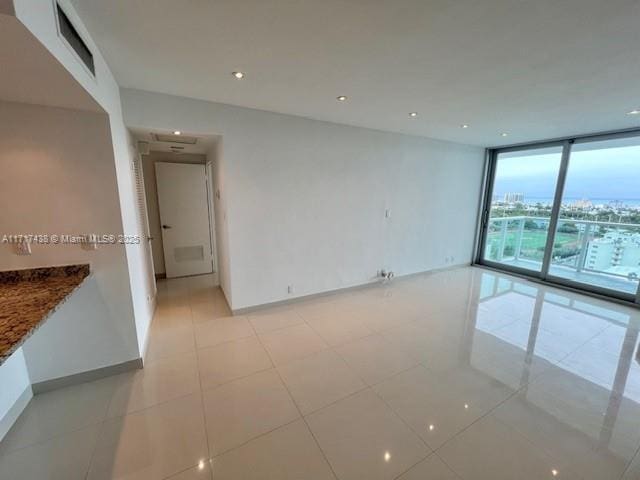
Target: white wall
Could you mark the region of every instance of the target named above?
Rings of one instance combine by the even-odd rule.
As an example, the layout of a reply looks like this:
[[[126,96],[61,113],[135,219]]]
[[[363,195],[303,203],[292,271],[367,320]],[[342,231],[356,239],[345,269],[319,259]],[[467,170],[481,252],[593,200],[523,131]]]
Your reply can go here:
[[[122,234],[122,229],[113,155],[108,117],[102,114],[0,101],[0,140],[2,144],[0,151],[0,203],[4,206],[0,224],[2,233],[81,234]],[[91,263],[92,276],[27,342],[23,348],[32,382],[38,382],[128,361],[139,357],[128,278],[125,249],[122,244],[100,246],[94,251],[85,250],[78,245],[49,245],[33,244],[31,256],[16,256],[12,245],[4,244],[0,246],[0,270],[80,263]]]
[[[170,152],[151,151],[148,155],[143,155],[142,160],[144,183],[150,234],[153,238],[151,242],[152,255],[155,274],[162,274],[166,273],[165,267],[161,226],[158,199],[155,166],[156,162],[191,163],[204,164],[207,158],[204,154],[177,154]]]
[[[374,280],[378,268],[389,268],[401,275],[469,262],[471,258],[484,155],[483,149],[428,139],[328,123],[296,117],[135,90],[123,90],[121,94],[126,124],[131,127],[171,130],[178,127],[190,133],[222,135],[222,154],[218,157],[216,178],[220,185],[222,212],[217,214],[218,230],[227,240],[218,243],[219,252],[224,252],[221,264],[228,263],[228,299],[234,309],[365,283]],[[287,295],[287,285],[293,286],[294,295]],[[391,209],[391,218],[385,218],[385,209]]]
[[[0,395],[0,441],[4,437],[21,411],[10,411],[26,390],[29,399],[32,395],[31,390],[31,385],[22,349],[20,348],[11,355],[0,368]]]
[[[223,139],[220,138],[209,153],[208,158],[212,163],[212,167],[213,200],[215,225],[214,226],[215,240],[216,264],[220,286],[226,296],[229,306],[233,304],[231,285],[228,224],[227,209],[227,195],[225,181],[226,176],[225,167],[225,160],[223,154]]]
[[[136,208],[135,181],[132,168],[132,161],[136,156],[135,144],[123,123],[119,92],[119,88],[107,65],[83,24],[68,0],[59,0],[59,2],[94,54],[96,77],[92,77],[78,60],[74,52],[61,40],[57,34],[54,10],[55,2],[48,0],[14,0],[15,16],[30,30],[101,106],[108,113],[117,180],[117,191],[119,196],[122,230],[129,235],[142,234],[138,230],[138,212]],[[133,302],[133,310],[135,317],[130,316],[128,320],[135,323],[139,351],[143,352],[153,312],[155,289],[149,274],[152,268],[147,241],[137,245],[129,244],[125,246],[129,277],[126,285],[130,293],[121,298],[120,302]]]

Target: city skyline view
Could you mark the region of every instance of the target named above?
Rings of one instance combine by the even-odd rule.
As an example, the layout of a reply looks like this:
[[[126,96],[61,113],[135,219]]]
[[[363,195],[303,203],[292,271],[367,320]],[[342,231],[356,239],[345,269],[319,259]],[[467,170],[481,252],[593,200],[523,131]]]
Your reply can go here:
[[[490,261],[532,271],[542,271],[545,254],[549,254],[548,275],[571,281],[632,294],[637,290],[640,277],[640,146],[625,138],[579,144],[571,146],[566,175],[563,181],[560,174],[563,150],[563,145],[499,153],[495,170],[490,217],[486,235],[484,258]],[[558,181],[564,182],[557,221],[551,218]]]
[[[608,203],[612,201],[636,201],[640,205],[640,146],[626,146],[614,148],[587,150],[576,150],[572,152],[564,195],[564,200],[598,200]],[[525,202],[544,200],[553,201],[560,162],[560,150],[556,152],[523,156],[509,156],[499,158],[492,198],[497,199],[509,193],[524,193]]]

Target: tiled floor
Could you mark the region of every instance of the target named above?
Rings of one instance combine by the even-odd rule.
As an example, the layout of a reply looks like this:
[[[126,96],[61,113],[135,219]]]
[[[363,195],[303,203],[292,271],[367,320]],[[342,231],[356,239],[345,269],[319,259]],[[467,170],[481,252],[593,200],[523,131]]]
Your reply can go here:
[[[159,284],[159,305],[151,331],[146,369],[36,396],[0,446],[0,479],[98,479],[247,480],[251,479],[440,480],[640,479],[640,357],[638,353],[640,311],[539,285],[477,268],[461,268],[261,311],[232,317],[221,293],[207,276],[166,281]]]

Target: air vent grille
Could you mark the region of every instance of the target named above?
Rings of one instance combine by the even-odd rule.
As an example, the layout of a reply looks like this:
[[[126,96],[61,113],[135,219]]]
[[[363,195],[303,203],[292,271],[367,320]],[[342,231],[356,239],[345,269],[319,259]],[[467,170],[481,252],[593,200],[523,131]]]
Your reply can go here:
[[[193,145],[197,144],[198,138],[194,137],[180,135],[154,134],[156,141],[167,143],[173,143]]]
[[[64,38],[73,51],[77,54],[80,60],[87,68],[94,77],[95,75],[95,71],[94,58],[92,53],[68,17],[60,6],[56,3],[58,28],[60,36]]]

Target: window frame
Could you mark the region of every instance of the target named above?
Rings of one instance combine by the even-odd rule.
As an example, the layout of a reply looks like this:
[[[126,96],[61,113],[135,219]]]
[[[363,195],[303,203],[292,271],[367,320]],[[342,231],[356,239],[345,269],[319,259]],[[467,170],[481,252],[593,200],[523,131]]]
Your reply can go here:
[[[484,175],[482,181],[482,189],[479,210],[476,235],[477,239],[473,259],[473,264],[527,278],[544,284],[556,286],[592,296],[600,297],[624,303],[640,308],[640,281],[636,293],[627,293],[587,284],[549,275],[553,246],[558,224],[562,199],[573,145],[624,138],[638,137],[640,146],[640,128],[634,128],[625,130],[584,135],[554,139],[545,141],[525,143],[500,147],[493,147],[486,150]],[[539,272],[484,259],[491,206],[493,196],[496,170],[499,154],[504,153],[539,149],[562,146],[562,154],[560,166],[556,182],[556,187],[542,265]]]

